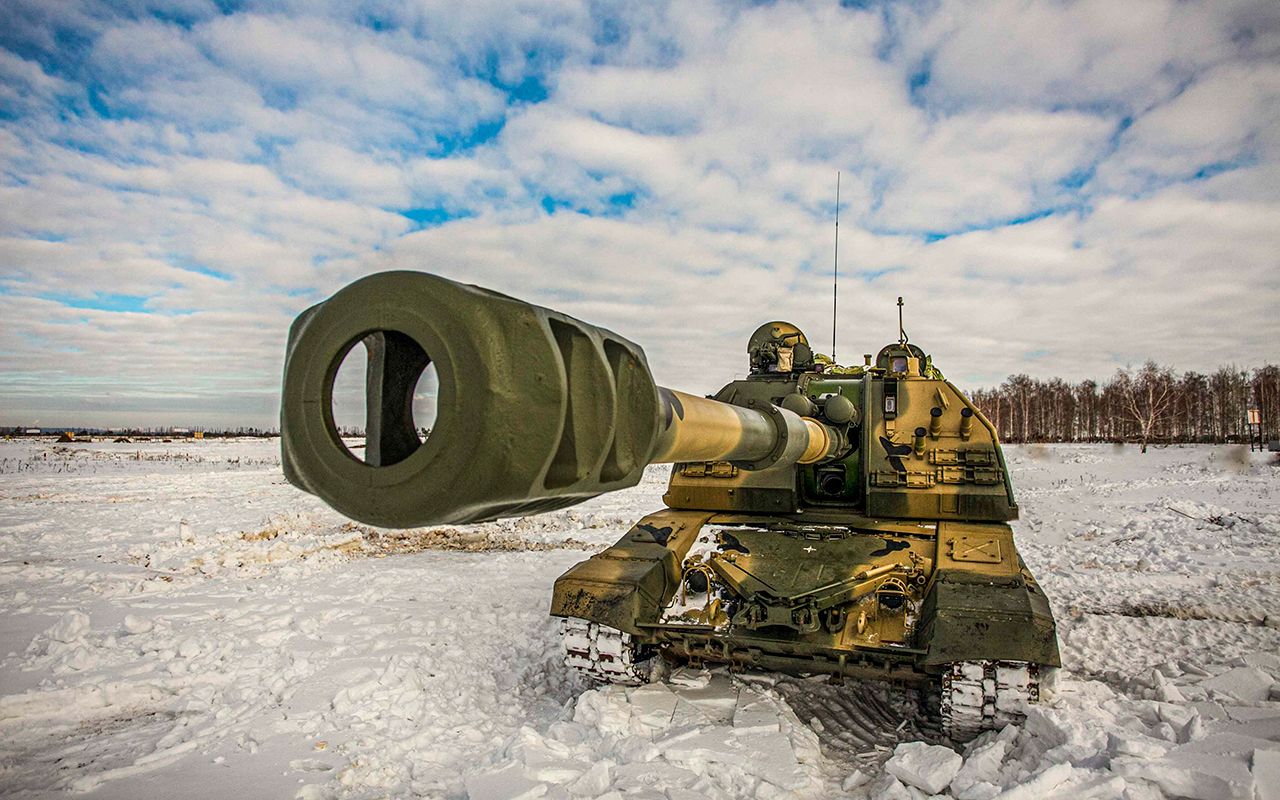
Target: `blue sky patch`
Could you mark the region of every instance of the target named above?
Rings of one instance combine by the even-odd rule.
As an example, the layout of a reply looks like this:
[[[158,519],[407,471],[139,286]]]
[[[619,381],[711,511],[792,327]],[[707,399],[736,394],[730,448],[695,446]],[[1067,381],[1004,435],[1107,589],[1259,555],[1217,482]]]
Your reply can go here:
[[[914,104],[919,107],[924,107],[926,103],[924,93],[932,78],[932,69],[930,59],[925,59],[910,75],[908,79],[909,93]]]
[[[1250,159],[1230,159],[1203,165],[1192,174],[1192,180],[1204,180],[1215,176],[1221,174],[1250,165],[1252,163]]]
[[[976,224],[963,226],[952,230],[940,231],[925,231],[918,234],[927,243],[932,243],[963,234],[1021,225],[1049,217],[1059,212],[1063,209],[1054,207],[1031,211],[1015,217]]]
[[[169,256],[167,260],[174,266],[182,270],[214,278],[226,282],[231,282],[234,278],[231,274],[215,270],[205,265],[196,263],[184,258],[176,256]]]
[[[554,214],[558,210],[570,208],[573,206],[572,202],[564,199],[554,197],[550,195],[544,195],[540,201],[540,205],[547,214]]]
[[[417,230],[439,226],[451,221],[473,217],[476,213],[465,210],[450,209],[442,206],[412,208],[399,211],[402,216],[414,222]]]
[[[545,101],[549,95],[549,90],[543,81],[535,76],[527,76],[518,84],[512,87],[503,87],[507,93],[509,104],[535,104]]]
[[[1058,186],[1064,189],[1071,190],[1078,190],[1085,186],[1093,177],[1096,171],[1096,165],[1091,165],[1075,169],[1066,176],[1058,181]]]
[[[106,293],[98,292],[91,298],[73,298],[49,295],[39,295],[44,299],[53,300],[65,306],[74,308],[116,312],[150,313],[146,307],[147,302],[152,298],[148,296]]]
[[[505,117],[494,120],[484,121],[469,130],[454,133],[437,135],[436,140],[436,156],[445,157],[467,152],[497,139],[505,126]]]

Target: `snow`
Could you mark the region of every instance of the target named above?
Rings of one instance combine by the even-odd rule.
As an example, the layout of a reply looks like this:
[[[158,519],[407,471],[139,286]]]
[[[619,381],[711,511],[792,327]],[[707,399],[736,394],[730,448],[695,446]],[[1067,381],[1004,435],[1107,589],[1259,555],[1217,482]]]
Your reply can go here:
[[[478,526],[388,532],[351,523],[282,480],[275,441],[114,443],[0,442],[0,793],[17,797],[260,796],[315,798],[435,797],[802,798],[1048,798],[1277,797],[1280,778],[1279,466],[1225,447],[1118,448],[1093,445],[1006,448],[1023,516],[1015,526],[1020,551],[1054,604],[1065,663],[1052,705],[1033,709],[1025,722],[954,749],[920,710],[917,694],[875,685],[679,669],[660,685],[588,688],[561,666],[557,623],[546,616],[551,583],[564,569],[620,537],[637,517],[660,507],[667,469],[652,468],[640,486],[562,512]]]
[[[906,784],[919,788],[930,795],[937,795],[950,784],[960,770],[964,759],[953,750],[943,745],[932,745],[922,742],[905,742],[898,745],[893,755],[885,764],[884,770]]]
[[[1238,667],[1215,677],[1201,681],[1199,686],[1207,690],[1210,697],[1248,704],[1266,700],[1275,681],[1271,674],[1256,667]]]
[[[1253,752],[1251,767],[1256,783],[1258,800],[1280,800],[1280,753],[1272,750],[1261,749]]]
[[[970,749],[963,763],[955,773],[950,782],[951,793],[959,800],[985,800],[999,793],[1000,769],[1008,752],[1009,743],[1007,739],[996,739]]]
[[[59,620],[44,633],[45,638],[51,643],[61,643],[68,644],[81,639],[90,630],[90,618],[85,614],[79,611],[68,611]]]

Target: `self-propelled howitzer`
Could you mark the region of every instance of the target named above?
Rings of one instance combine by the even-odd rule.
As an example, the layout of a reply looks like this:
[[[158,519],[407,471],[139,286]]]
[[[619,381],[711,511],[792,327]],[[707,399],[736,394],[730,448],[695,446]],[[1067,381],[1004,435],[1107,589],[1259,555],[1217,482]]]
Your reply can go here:
[[[539,513],[637,484],[649,463],[673,463],[665,508],[642,519],[613,546],[570,569],[555,584],[550,613],[565,619],[566,663],[595,678],[619,682],[645,681],[656,662],[675,661],[878,679],[939,688],[942,720],[953,736],[964,737],[1017,717],[1024,703],[1040,701],[1060,660],[1049,604],[1015,550],[1009,525],[1018,513],[995,430],[917,347],[901,338],[858,369],[823,363],[797,328],[781,321],[760,326],[747,344],[751,373],[707,399],[656,386],[640,347],[612,332],[509,297],[419,272],[387,272],[361,279],[299,316],[289,334],[282,403],[282,463],[288,480],[359,521],[390,527],[473,522]],[[365,458],[356,458],[338,436],[332,410],[333,379],[346,354],[359,342],[368,349]],[[429,362],[439,378],[436,419],[428,438],[420,440],[412,415],[413,387]]]

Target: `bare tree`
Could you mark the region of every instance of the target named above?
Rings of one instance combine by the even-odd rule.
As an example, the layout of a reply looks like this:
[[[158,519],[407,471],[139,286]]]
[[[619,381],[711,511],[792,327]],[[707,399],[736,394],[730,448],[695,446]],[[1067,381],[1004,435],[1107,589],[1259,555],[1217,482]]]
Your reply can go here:
[[[1126,414],[1136,425],[1141,444],[1141,452],[1145,453],[1153,434],[1166,419],[1173,407],[1176,396],[1176,382],[1172,370],[1158,365],[1152,361],[1148,361],[1135,373],[1127,369],[1118,370],[1116,381]]]
[[[1178,378],[1167,369],[1150,363],[1138,370],[1119,370],[1112,379],[1099,383],[1088,379],[1074,385],[1057,378],[1045,380],[1024,375],[1012,375],[999,387],[978,389],[970,393],[970,399],[993,424],[1001,440],[1011,442],[1050,441],[1054,442],[1140,439],[1145,443],[1159,439],[1164,441],[1221,443],[1242,440],[1245,408],[1251,402],[1258,404],[1268,439],[1274,438],[1280,425],[1280,367],[1268,364],[1248,372],[1229,365],[1210,375],[1189,371]]]
[[[1096,382],[1086,379],[1074,388],[1078,418],[1083,433],[1082,438],[1088,441],[1092,441],[1101,437],[1098,388]]]
[[[1264,428],[1263,435],[1267,440],[1274,440],[1280,427],[1280,368],[1273,365],[1267,365],[1262,368],[1255,370],[1252,384],[1253,400],[1259,407]]]
[[[1017,374],[1009,377],[1001,388],[1001,393],[1009,398],[1010,408],[1010,423],[1009,427],[1014,441],[1026,442],[1030,440],[1030,426],[1031,402],[1035,387],[1035,381],[1026,374]]]

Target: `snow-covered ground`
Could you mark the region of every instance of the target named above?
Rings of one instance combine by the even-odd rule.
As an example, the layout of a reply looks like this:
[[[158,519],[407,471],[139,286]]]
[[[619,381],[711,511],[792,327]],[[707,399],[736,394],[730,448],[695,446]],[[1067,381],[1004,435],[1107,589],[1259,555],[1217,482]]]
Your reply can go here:
[[[1033,711],[1025,724],[951,752],[905,691],[766,676],[678,671],[668,682],[636,689],[588,689],[561,667],[556,623],[545,615],[552,582],[567,567],[622,535],[634,519],[660,506],[667,470],[652,468],[641,486],[561,512],[469,528],[390,532],[354,525],[283,481],[273,440],[98,444],[0,443],[0,795],[121,797],[485,798],[922,797],[937,791],[965,800],[1062,797],[1280,797],[1280,469],[1265,456],[1223,447],[1128,448],[1076,446],[1006,447],[1022,511],[1018,547],[1055,604],[1066,667],[1054,705]]]

